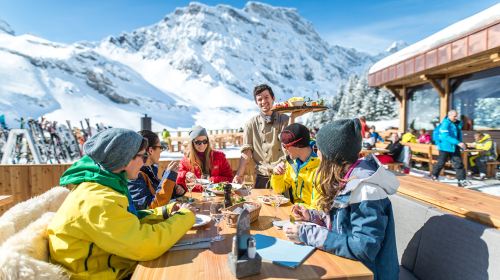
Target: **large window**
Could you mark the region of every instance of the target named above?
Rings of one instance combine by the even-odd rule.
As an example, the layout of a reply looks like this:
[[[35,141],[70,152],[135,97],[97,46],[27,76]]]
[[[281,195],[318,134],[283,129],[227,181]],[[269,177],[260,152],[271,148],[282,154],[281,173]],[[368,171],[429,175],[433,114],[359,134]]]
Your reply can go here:
[[[407,127],[416,129],[417,130],[423,128],[429,130],[433,130],[437,125],[440,122],[439,117],[440,100],[439,95],[431,85],[424,85],[422,86],[410,88],[408,90],[409,97],[407,105]]]
[[[469,75],[460,77],[451,80],[450,84],[453,90],[452,101],[452,107],[458,111],[464,123],[464,130],[500,130],[500,67],[498,67]]]

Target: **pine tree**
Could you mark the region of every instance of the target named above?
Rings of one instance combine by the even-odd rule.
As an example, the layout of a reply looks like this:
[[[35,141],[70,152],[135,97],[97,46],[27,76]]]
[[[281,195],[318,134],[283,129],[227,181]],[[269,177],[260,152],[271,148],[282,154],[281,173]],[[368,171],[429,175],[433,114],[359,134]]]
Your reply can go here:
[[[376,90],[378,91],[378,95],[376,105],[376,110],[377,120],[393,119],[394,118],[398,116],[398,113],[397,104],[393,95],[393,94],[385,90]]]

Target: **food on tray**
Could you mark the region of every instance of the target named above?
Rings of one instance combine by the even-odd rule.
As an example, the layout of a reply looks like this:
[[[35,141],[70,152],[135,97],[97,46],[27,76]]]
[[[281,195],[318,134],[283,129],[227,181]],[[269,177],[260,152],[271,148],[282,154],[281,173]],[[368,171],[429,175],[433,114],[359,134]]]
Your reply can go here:
[[[289,99],[288,98],[288,102],[290,106],[300,106],[304,105],[305,100],[304,99],[303,97],[293,97]]]
[[[289,106],[288,102],[280,102],[275,104],[274,103],[273,109],[284,108],[289,107]]]

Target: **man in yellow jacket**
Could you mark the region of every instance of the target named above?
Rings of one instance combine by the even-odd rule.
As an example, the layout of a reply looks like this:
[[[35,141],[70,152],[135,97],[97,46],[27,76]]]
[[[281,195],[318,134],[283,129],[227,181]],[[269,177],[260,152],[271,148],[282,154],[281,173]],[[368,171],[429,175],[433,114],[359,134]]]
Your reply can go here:
[[[496,148],[494,144],[493,140],[489,134],[480,132],[476,132],[474,135],[475,142],[468,144],[468,146],[482,151],[477,154],[469,157],[469,162],[470,168],[473,173],[479,173],[478,179],[483,180],[486,178],[486,162],[491,160],[494,161],[497,157],[496,152]]]
[[[132,273],[138,261],[144,261],[157,258],[170,248],[191,228],[195,221],[195,216],[187,204],[180,207],[172,204],[154,209],[136,211],[127,188],[127,179],[135,179],[148,156],[145,152],[147,140],[134,131],[124,129],[112,128],[100,132],[88,140],[84,146],[85,156],[71,166],[60,179],[60,185],[72,185],[76,186],[63,203],[48,227],[48,231],[51,262],[63,266],[68,272],[72,279],[123,279]]]
[[[416,134],[416,130],[412,128],[410,128],[406,133],[402,135],[401,142],[402,143],[418,143],[417,138],[415,134]]]
[[[310,137],[309,130],[303,124],[295,123],[288,126],[280,133],[280,138],[283,149],[287,152],[287,162],[278,164],[274,169],[270,180],[272,189],[277,193],[284,193],[288,191],[291,199],[294,204],[301,204],[308,208],[316,208],[319,197],[319,190],[316,185],[319,181],[316,177],[316,171],[319,166],[320,161],[316,154],[310,146]]]

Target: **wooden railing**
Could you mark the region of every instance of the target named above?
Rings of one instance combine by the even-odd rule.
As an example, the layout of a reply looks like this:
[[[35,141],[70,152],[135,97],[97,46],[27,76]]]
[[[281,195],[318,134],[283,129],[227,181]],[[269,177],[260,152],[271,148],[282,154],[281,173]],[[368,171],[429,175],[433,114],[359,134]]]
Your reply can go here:
[[[222,149],[227,147],[230,144],[236,146],[241,146],[243,142],[243,133],[238,131],[234,129],[229,129],[225,130],[208,130],[209,137],[211,144],[214,148]],[[186,148],[185,145],[189,144],[190,138],[187,132],[179,131],[172,134],[168,143],[170,151],[175,151],[179,152]]]
[[[59,185],[59,180],[64,171],[70,167],[70,164],[48,164],[46,165],[35,164],[31,165],[0,165],[0,195],[12,195],[12,203],[0,207],[0,215],[13,205],[17,203],[28,199],[32,197],[43,193],[53,187]],[[234,173],[237,169],[239,164],[239,158],[230,158],[228,161]],[[253,179],[254,169],[254,165],[251,161],[247,166],[245,174],[248,175]],[[167,167],[170,162],[166,160],[159,163],[159,173],[162,174],[163,170]]]

